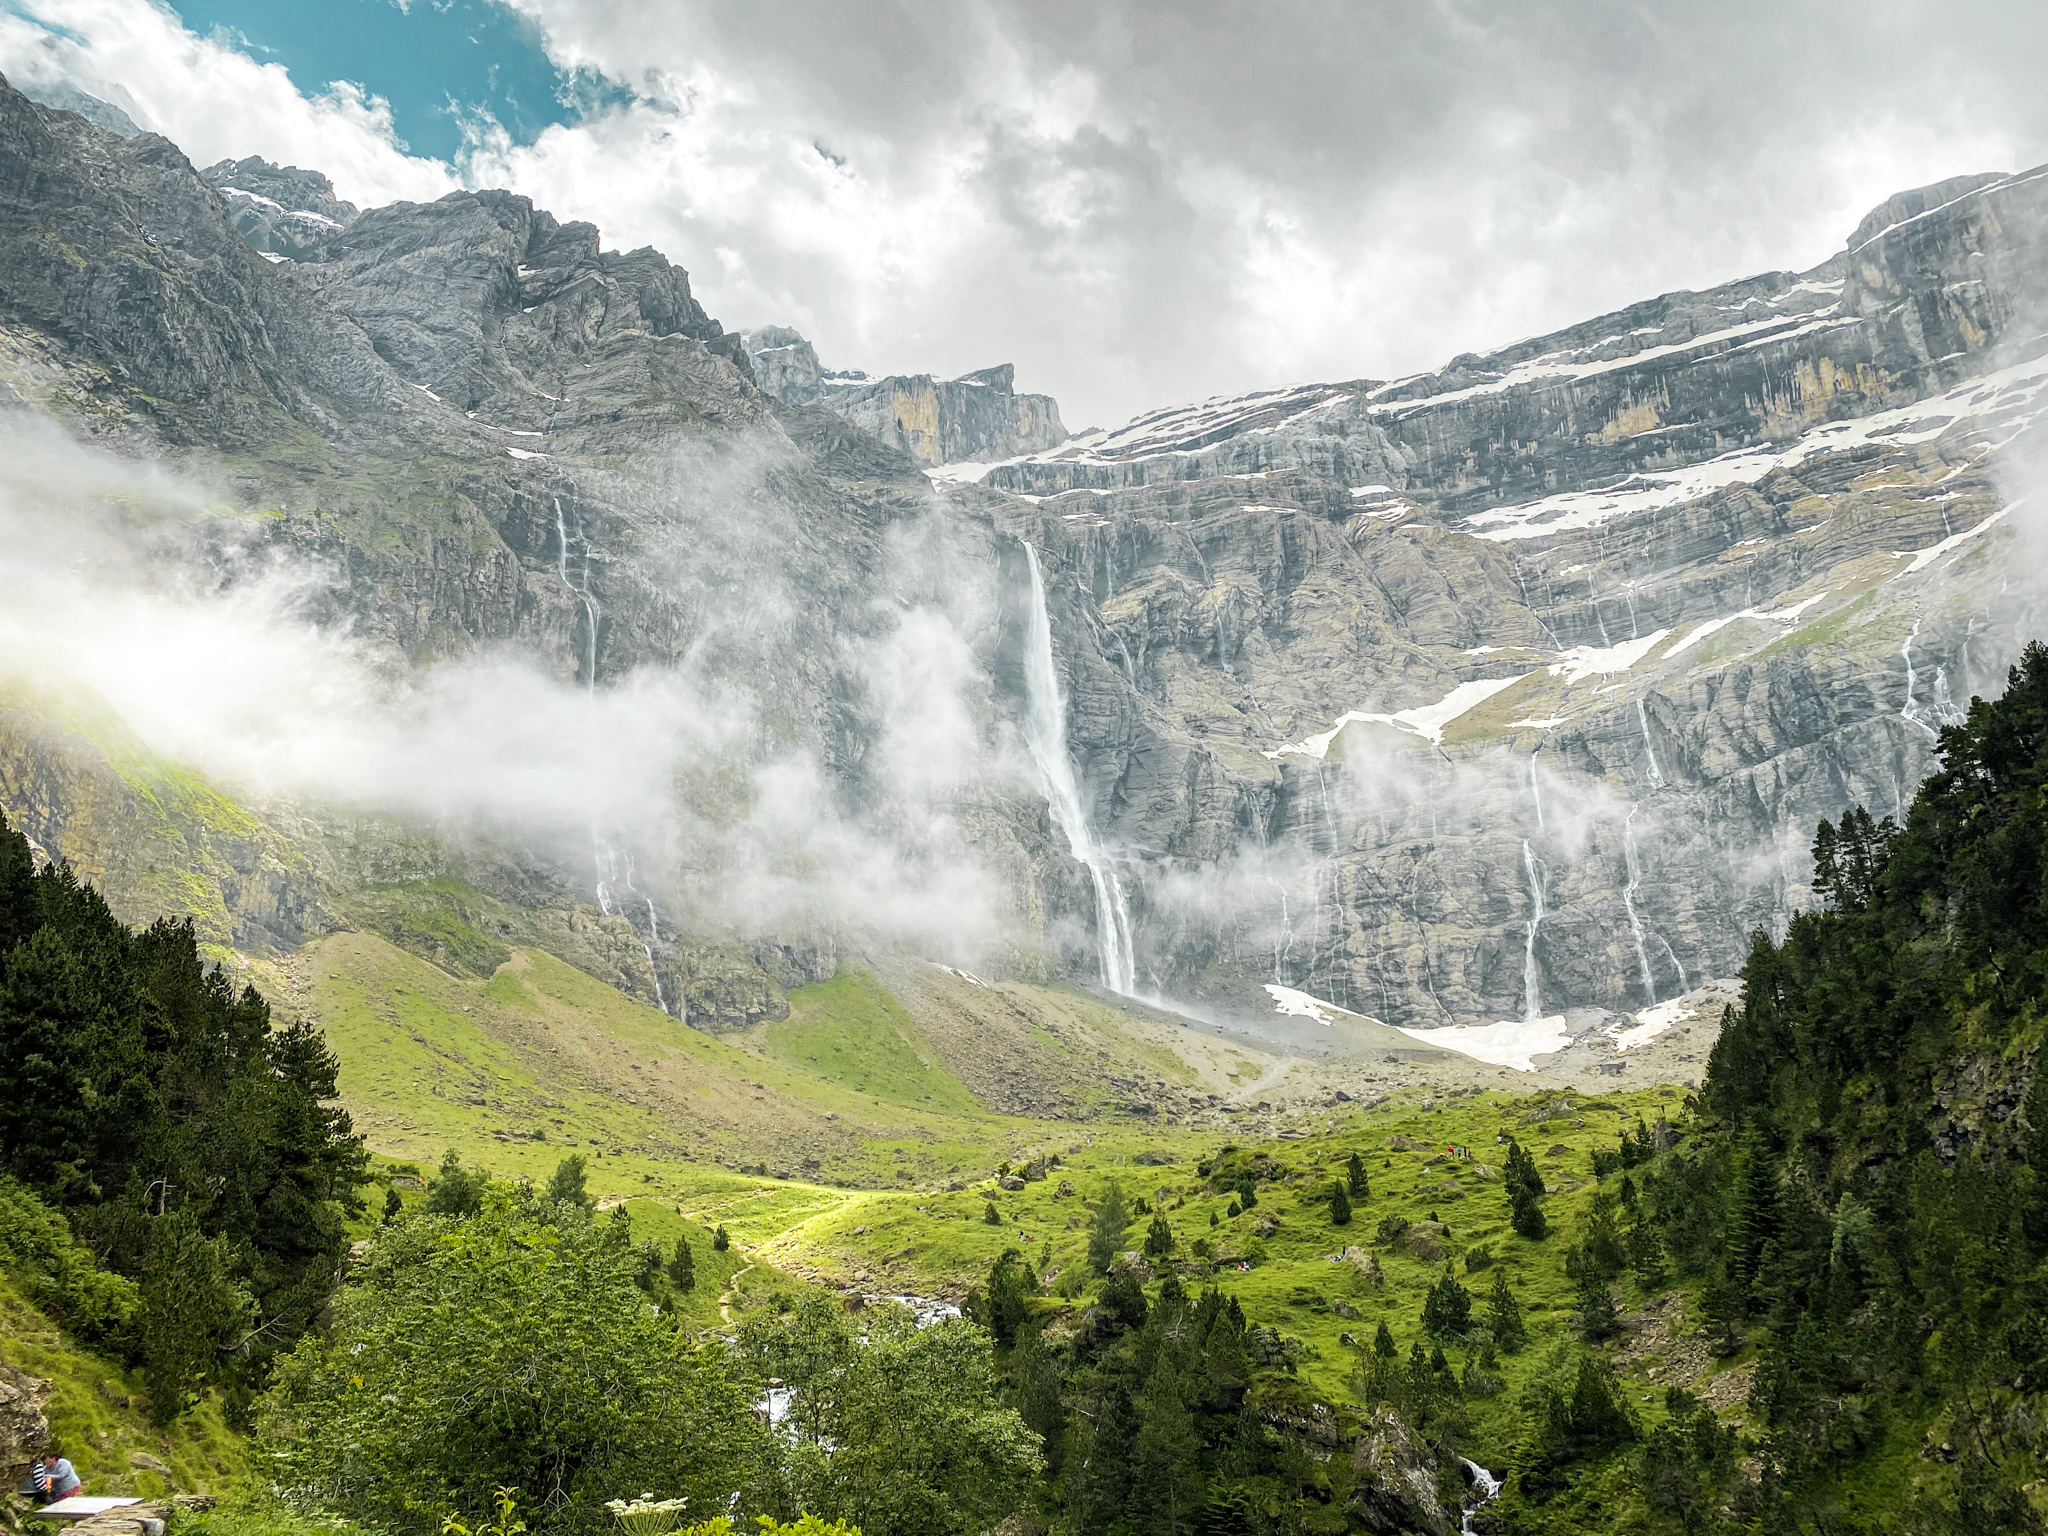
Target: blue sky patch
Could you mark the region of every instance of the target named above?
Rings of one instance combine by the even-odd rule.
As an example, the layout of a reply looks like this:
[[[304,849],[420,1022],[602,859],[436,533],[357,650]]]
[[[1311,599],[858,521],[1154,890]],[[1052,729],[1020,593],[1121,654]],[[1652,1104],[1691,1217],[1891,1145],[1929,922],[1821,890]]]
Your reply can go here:
[[[215,36],[262,62],[282,63],[301,92],[314,95],[336,81],[348,80],[389,101],[397,134],[413,153],[451,161],[461,144],[460,118],[487,112],[519,143],[531,143],[546,126],[577,121],[592,103],[625,94],[600,82],[570,79],[549,60],[534,22],[495,0],[413,0],[404,8],[389,0],[173,0],[172,9],[194,34]]]

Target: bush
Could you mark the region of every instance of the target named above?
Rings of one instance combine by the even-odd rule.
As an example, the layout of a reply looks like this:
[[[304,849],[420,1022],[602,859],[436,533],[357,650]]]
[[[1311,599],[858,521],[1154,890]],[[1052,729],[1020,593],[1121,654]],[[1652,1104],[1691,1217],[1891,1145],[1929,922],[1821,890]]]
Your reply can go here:
[[[764,1458],[768,1443],[721,1351],[698,1351],[646,1306],[636,1282],[639,1263],[623,1223],[552,1222],[557,1206],[538,1204],[522,1210],[495,1209],[466,1224],[427,1218],[384,1229],[337,1299],[331,1333],[305,1339],[281,1369],[259,1432],[290,1502],[399,1532],[433,1533],[447,1510],[473,1523],[487,1515],[498,1487],[523,1488],[539,1500],[530,1515],[537,1532],[602,1531],[611,1524],[603,1502],[625,1490],[655,1488],[718,1507]]]
[[[0,1175],[0,1261],[21,1278],[30,1300],[57,1319],[74,1338],[120,1357],[135,1348],[134,1324],[141,1302],[136,1282],[102,1269],[88,1250],[76,1240],[67,1222],[18,1181]]]

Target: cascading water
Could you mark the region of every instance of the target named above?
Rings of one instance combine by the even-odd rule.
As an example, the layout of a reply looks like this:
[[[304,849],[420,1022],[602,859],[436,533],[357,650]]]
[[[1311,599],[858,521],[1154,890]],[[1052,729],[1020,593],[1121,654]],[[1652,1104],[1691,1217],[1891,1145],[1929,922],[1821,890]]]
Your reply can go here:
[[[1647,952],[1644,928],[1635,906],[1635,897],[1641,883],[1640,863],[1633,834],[1633,823],[1638,807],[1632,804],[1624,823],[1624,846],[1627,881],[1623,893],[1625,909],[1633,940],[1649,1005],[1655,1005],[1658,1001],[1654,979]]]
[[[1640,726],[1645,748],[1650,785],[1654,788],[1662,787],[1665,781],[1656,759],[1647,719],[1645,700],[1639,696],[1636,703]]]
[[[1901,717],[1909,723],[1923,730],[1932,738],[1939,734],[1923,717],[1923,712],[1914,700],[1915,680],[1915,671],[1911,655],[1911,648],[1921,626],[1921,619],[1917,614],[1901,649],[1906,675],[1906,692],[1905,701],[1900,711]]]
[[[1529,776],[1535,810],[1537,815],[1539,830],[1544,830],[1544,819],[1537,771],[1536,754],[1532,752],[1529,758]]]
[[[559,496],[552,498],[558,534],[558,574],[565,587],[581,602],[586,620],[585,675],[587,693],[594,697],[597,679],[597,643],[601,609],[591,590],[589,563],[591,543],[579,533],[583,554],[580,584],[571,579],[569,567],[570,533]],[[593,855],[596,874],[594,892],[603,915],[614,915],[611,884],[617,873],[618,855],[594,825],[592,829]],[[651,942],[659,942],[658,920],[652,899],[637,891],[632,884],[632,862],[628,855],[624,878],[625,889],[645,902],[652,938],[639,940],[650,967],[657,1003],[664,1015],[669,1012]],[[632,921],[622,905],[619,914]]]
[[[1471,1482],[1470,1492],[1477,1496],[1461,1506],[1460,1536],[1475,1536],[1474,1518],[1483,1507],[1498,1497],[1504,1485],[1503,1480],[1469,1459],[1459,1458]]]
[[[1039,770],[1050,811],[1075,856],[1089,869],[1095,890],[1101,977],[1104,986],[1121,995],[1136,996],[1134,949],[1128,906],[1115,865],[1096,841],[1085,815],[1067,743],[1066,702],[1054,663],[1051,632],[1043,576],[1035,547],[1021,540],[1031,575],[1032,585],[1025,664],[1026,704],[1024,731],[1026,744]]]
[[[1541,867],[1534,856],[1529,842],[1525,839],[1522,844],[1523,859],[1530,888],[1532,907],[1526,930],[1524,983],[1525,987],[1524,1020],[1533,1023],[1540,1019],[1539,972],[1535,951],[1538,930],[1545,915],[1545,883]]]

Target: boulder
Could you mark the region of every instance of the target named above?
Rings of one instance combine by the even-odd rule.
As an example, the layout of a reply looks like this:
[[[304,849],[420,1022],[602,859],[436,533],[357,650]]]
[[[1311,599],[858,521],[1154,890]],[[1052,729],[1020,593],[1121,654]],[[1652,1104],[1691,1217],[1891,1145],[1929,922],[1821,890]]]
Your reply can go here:
[[[1443,1240],[1447,1232],[1445,1224],[1435,1221],[1422,1221],[1411,1225],[1393,1240],[1394,1251],[1408,1257],[1431,1263],[1441,1262],[1448,1252]]]
[[[1384,1283],[1384,1276],[1377,1258],[1369,1250],[1356,1246],[1347,1246],[1343,1252],[1343,1260],[1374,1289],[1381,1289]]]
[[[43,1411],[51,1390],[51,1383],[5,1365],[0,1365],[0,1476],[5,1476],[8,1489],[16,1486],[49,1442],[51,1432]]]
[[[1359,1479],[1349,1507],[1371,1531],[1389,1533],[1419,1531],[1434,1536],[1447,1536],[1455,1529],[1454,1512],[1446,1511],[1438,1490],[1436,1461],[1430,1450],[1398,1414],[1382,1406],[1366,1421],[1354,1446],[1352,1466]]]

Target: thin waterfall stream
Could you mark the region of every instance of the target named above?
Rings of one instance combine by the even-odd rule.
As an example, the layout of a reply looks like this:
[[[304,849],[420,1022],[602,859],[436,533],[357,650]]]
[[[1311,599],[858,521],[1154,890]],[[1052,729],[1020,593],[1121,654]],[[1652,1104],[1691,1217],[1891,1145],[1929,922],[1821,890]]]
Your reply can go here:
[[[1635,898],[1641,883],[1641,869],[1632,826],[1639,807],[1632,804],[1624,823],[1624,849],[1627,878],[1623,893],[1624,904],[1647,998],[1647,1004],[1654,1006],[1658,1001],[1654,978],[1647,951],[1644,928],[1635,905]]]
[[[584,611],[587,634],[584,671],[587,693],[594,698],[596,692],[598,631],[601,609],[590,588],[590,540],[579,530],[577,537],[583,552],[580,584],[571,579],[569,565],[570,534],[561,501],[558,495],[552,498],[558,536],[558,574],[565,587],[580,601]],[[623,901],[615,914],[610,883],[615,876],[619,856],[594,823],[591,832],[596,879],[594,890],[601,912],[606,916],[620,915],[632,926],[632,919]],[[649,965],[657,1003],[664,1015],[670,1013],[652,946],[660,938],[655,906],[651,898],[636,890],[632,881],[632,859],[627,855],[624,884],[627,891],[641,899],[646,907],[652,938],[638,940]]]
[[[1546,913],[1545,903],[1546,895],[1543,873],[1528,841],[1524,839],[1522,843],[1523,860],[1531,894],[1531,914],[1526,928],[1524,981],[1525,991],[1524,1020],[1533,1023],[1540,1019],[1539,970],[1535,954],[1535,946],[1539,928]]]
[[[1102,985],[1121,995],[1136,996],[1134,949],[1128,905],[1116,868],[1093,834],[1084,811],[1068,746],[1066,701],[1055,665],[1043,575],[1036,547],[1020,539],[1031,574],[1032,586],[1025,663],[1026,707],[1023,724],[1026,744],[1040,773],[1049,809],[1076,858],[1088,868],[1095,889],[1098,945]]]

